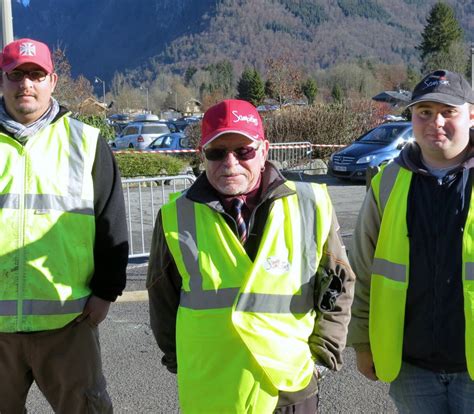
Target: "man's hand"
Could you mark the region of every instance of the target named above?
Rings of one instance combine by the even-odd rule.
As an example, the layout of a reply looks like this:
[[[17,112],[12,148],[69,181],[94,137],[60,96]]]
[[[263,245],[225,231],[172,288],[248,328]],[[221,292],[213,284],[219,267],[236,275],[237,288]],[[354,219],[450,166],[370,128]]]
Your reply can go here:
[[[356,351],[357,365],[359,372],[363,374],[367,378],[373,381],[377,381],[379,379],[376,375],[371,351]]]
[[[80,322],[89,317],[91,324],[97,326],[104,320],[107,315],[111,302],[102,299],[98,297],[92,295],[87,302],[81,315],[77,317],[76,322]]]

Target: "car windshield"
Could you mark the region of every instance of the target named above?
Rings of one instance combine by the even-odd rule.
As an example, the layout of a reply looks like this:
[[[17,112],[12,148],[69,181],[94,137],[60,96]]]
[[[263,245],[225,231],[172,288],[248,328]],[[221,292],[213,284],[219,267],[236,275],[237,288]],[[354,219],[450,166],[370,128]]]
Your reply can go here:
[[[142,134],[161,134],[169,132],[169,129],[164,125],[144,125],[142,129]]]
[[[394,141],[399,138],[403,132],[407,129],[407,126],[395,125],[387,125],[378,127],[370,131],[366,134],[361,137],[356,141],[360,142],[383,143],[390,143]]]

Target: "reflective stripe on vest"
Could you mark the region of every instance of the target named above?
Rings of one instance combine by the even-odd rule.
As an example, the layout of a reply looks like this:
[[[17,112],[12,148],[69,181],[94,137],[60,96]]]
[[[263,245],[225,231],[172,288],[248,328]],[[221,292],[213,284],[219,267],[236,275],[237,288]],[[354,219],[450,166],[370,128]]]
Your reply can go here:
[[[95,225],[93,196],[92,169],[97,146],[98,130],[68,117],[63,116],[30,138],[24,146],[5,134],[0,134],[0,163],[4,163],[5,169],[0,179],[0,223],[2,227],[0,275],[3,279],[0,295],[0,332],[35,331],[55,329],[64,326],[80,314],[90,295],[89,282],[94,270],[93,253],[95,234]]]
[[[25,194],[25,209],[42,210],[54,210],[74,213],[79,214],[93,215],[94,213],[92,201],[75,198],[45,194]],[[2,194],[0,197],[0,208],[19,209],[20,207],[20,194]]]
[[[401,366],[406,296],[409,280],[409,244],[406,220],[408,194],[412,176],[411,172],[393,162],[381,168],[382,170],[372,181],[374,196],[382,216],[381,225],[372,269],[369,326],[370,343],[377,375],[382,381],[391,382],[397,377]],[[474,250],[474,203],[471,202],[463,237],[463,276],[464,303],[466,326],[466,359],[470,376],[474,380],[474,263],[472,262]]]
[[[465,266],[465,279],[469,281],[474,281],[474,263],[470,262],[472,263],[466,263]]]
[[[89,296],[75,300],[72,300],[64,302],[48,300],[23,300],[22,303],[23,310],[22,315],[51,315],[62,314],[81,313],[89,297]],[[17,300],[5,300],[0,302],[0,316],[13,316],[17,314]]]
[[[372,273],[375,274],[381,275],[386,278],[398,282],[406,282],[407,277],[406,272],[406,266],[400,264],[394,263],[384,259],[374,258],[372,266]]]

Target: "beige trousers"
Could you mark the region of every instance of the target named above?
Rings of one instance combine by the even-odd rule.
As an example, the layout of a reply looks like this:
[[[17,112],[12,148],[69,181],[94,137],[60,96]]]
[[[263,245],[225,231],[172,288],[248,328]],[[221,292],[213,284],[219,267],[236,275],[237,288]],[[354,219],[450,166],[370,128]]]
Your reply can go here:
[[[61,329],[31,333],[0,333],[0,414],[18,414],[26,412],[25,407],[26,398],[33,381],[35,381],[55,412],[60,414],[113,413],[112,404],[106,390],[106,383],[102,369],[98,329],[87,319],[80,323],[74,321]]]

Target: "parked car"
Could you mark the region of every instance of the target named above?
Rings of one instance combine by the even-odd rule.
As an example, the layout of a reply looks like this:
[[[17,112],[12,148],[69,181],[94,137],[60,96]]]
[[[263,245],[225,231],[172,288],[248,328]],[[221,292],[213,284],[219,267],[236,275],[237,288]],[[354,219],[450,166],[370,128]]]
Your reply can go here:
[[[132,121],[129,115],[127,114],[114,114],[107,118],[107,122],[114,128],[115,134],[120,134],[127,125]]]
[[[186,150],[193,149],[191,145],[188,137],[184,134],[180,132],[175,132],[177,133],[172,133],[161,136],[155,139],[146,149],[147,150],[161,151],[168,150]]]
[[[366,176],[366,171],[368,167],[379,166],[384,164],[396,157],[407,142],[413,140],[413,134],[411,122],[391,122],[379,126],[367,132],[350,145],[332,154],[328,164],[328,173],[333,176],[342,179],[361,180],[365,180]]]
[[[130,122],[116,138],[112,144],[113,149],[123,149],[128,148],[139,149],[141,150],[147,148],[153,140],[163,135],[168,134],[171,132],[169,128],[165,122],[156,120],[148,120],[144,118],[145,120]]]

